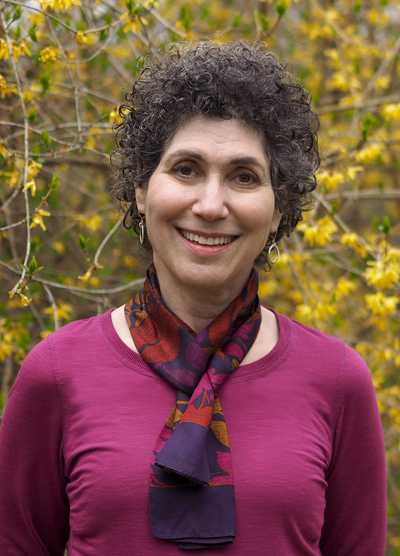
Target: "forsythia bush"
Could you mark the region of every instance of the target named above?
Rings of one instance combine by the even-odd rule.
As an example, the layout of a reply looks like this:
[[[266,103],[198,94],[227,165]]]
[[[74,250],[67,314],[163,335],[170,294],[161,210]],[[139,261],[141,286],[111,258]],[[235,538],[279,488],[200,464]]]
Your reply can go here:
[[[320,143],[322,163],[318,175],[319,187],[314,194],[314,204],[291,237],[280,244],[281,258],[271,272],[261,275],[260,294],[264,302],[300,321],[341,337],[358,350],[368,363],[372,373],[385,432],[389,478],[390,509],[388,555],[400,555],[400,386],[398,376],[400,369],[400,147],[400,6],[398,0],[261,0],[255,3],[242,0],[114,0],[48,0],[30,1],[0,0],[0,339],[0,371],[3,405],[20,363],[33,344],[64,323],[123,304],[144,275],[133,233],[121,229],[122,213],[111,201],[104,187],[110,178],[109,156],[112,146],[112,126],[119,121],[118,107],[143,66],[145,54],[177,41],[258,39],[272,49],[312,94],[313,104],[321,120]]]

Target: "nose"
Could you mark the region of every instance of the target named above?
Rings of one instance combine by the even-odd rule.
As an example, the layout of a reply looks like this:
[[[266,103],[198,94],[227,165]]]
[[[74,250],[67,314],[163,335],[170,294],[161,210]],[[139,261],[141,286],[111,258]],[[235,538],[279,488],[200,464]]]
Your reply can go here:
[[[192,207],[192,212],[196,215],[201,217],[206,220],[211,221],[225,218],[229,212],[228,208],[226,205],[225,193],[223,185],[218,177],[217,176],[208,178],[201,184],[200,184],[196,192],[196,199]]]

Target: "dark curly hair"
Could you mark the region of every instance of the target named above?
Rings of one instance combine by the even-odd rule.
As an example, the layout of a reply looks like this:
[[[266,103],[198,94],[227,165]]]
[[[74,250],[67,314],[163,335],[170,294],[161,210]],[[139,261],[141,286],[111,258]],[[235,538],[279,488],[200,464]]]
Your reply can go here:
[[[270,163],[271,180],[277,206],[282,216],[276,235],[269,237],[263,250],[255,261],[256,266],[268,263],[268,249],[272,242],[290,234],[302,217],[302,211],[310,206],[310,192],[316,188],[315,173],[320,163],[317,134],[319,127],[319,117],[312,111],[310,95],[291,76],[271,52],[258,43],[251,45],[242,41],[225,44],[204,41],[195,45],[177,44],[145,66],[119,110],[122,122],[115,127],[115,146],[110,158],[115,178],[109,189],[112,196],[122,203],[131,203],[124,217],[124,228],[132,228],[138,233],[139,215],[134,196],[134,187],[146,185],[155,170],[168,143],[182,124],[192,117],[199,114],[224,119],[236,118],[260,132],[264,138]],[[146,238],[144,246],[151,253],[151,246]]]

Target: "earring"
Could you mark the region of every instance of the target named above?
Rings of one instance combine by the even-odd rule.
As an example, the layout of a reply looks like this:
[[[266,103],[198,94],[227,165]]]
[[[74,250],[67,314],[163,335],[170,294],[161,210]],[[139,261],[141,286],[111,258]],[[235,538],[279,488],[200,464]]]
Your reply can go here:
[[[275,241],[269,246],[268,251],[268,257],[271,264],[275,264],[280,258],[280,253],[279,248],[276,242]]]
[[[272,243],[271,244],[268,248],[266,255],[266,264],[265,271],[267,272],[271,270],[273,264],[274,264],[278,261],[280,257],[280,253],[279,248],[275,240],[277,234],[277,230],[273,237]]]
[[[139,223],[139,241],[140,245],[142,245],[144,244],[145,234],[145,222],[143,217],[140,213],[139,218],[140,218]]]

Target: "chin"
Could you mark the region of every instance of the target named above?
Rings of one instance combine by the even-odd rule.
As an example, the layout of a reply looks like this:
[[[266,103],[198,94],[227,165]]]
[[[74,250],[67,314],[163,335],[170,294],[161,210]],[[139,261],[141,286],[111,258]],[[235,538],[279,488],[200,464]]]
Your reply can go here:
[[[180,282],[188,286],[194,286],[201,289],[208,288],[222,287],[230,281],[231,273],[227,271],[227,268],[220,265],[215,265],[204,263],[202,264],[194,264],[189,266],[184,269],[180,268],[178,274]]]

